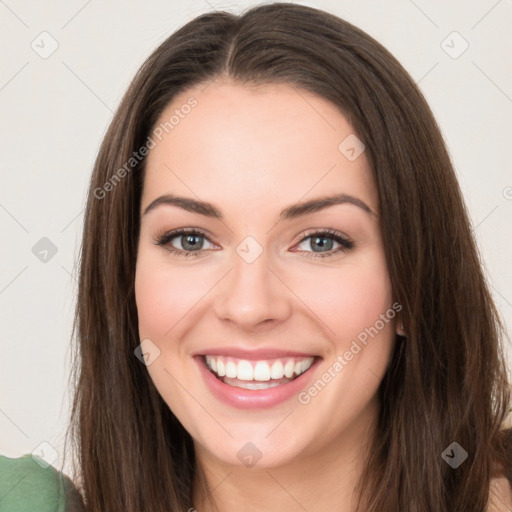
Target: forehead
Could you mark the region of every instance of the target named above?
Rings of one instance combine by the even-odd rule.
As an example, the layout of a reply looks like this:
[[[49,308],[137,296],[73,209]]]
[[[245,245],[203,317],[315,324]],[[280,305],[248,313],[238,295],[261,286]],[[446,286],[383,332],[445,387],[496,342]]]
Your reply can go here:
[[[249,86],[229,81],[198,85],[177,95],[164,111],[153,129],[155,144],[147,158],[142,207],[161,194],[173,193],[196,197],[223,205],[237,212],[257,209],[261,212],[280,209],[282,204],[339,192],[359,196],[376,212],[378,200],[364,151],[356,158],[345,150],[356,143],[355,151],[360,151],[353,128],[336,105],[312,93],[284,84]]]

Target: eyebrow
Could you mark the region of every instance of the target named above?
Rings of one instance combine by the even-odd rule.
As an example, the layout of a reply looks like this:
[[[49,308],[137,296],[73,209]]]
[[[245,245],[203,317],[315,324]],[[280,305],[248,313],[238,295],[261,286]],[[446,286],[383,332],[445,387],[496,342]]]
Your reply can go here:
[[[296,218],[317,212],[333,205],[346,204],[351,204],[363,210],[371,216],[376,215],[365,202],[358,198],[347,194],[340,193],[334,195],[326,196],[295,204],[286,207],[279,213],[279,221]],[[146,207],[142,215],[146,215],[151,211],[162,205],[171,205],[176,206],[190,212],[196,213],[208,217],[222,220],[223,216],[221,211],[211,203],[190,198],[170,194],[166,194],[157,198]]]

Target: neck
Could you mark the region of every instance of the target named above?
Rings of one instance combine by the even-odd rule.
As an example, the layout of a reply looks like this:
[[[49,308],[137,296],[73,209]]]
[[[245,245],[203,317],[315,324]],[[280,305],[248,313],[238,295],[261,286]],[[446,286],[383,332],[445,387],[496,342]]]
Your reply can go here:
[[[286,512],[301,510],[312,512],[335,510],[339,512],[355,512],[357,503],[356,487],[359,481],[367,456],[367,449],[372,445],[374,430],[370,425],[376,425],[378,407],[375,399],[354,422],[336,436],[334,441],[324,445],[313,454],[295,458],[287,464],[269,468],[247,468],[243,466],[232,466],[224,463],[202,449],[196,449],[197,462],[202,470],[201,484],[206,483],[210,493],[207,500],[199,490],[199,478],[193,485],[193,496],[195,509],[202,512],[258,512],[262,510]]]

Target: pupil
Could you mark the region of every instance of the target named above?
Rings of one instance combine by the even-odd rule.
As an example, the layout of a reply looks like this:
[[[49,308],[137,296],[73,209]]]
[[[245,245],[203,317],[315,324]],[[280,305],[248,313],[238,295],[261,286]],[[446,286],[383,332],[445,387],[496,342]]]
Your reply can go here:
[[[314,242],[316,244],[321,248],[326,248],[327,251],[333,248],[330,246],[332,246],[333,240],[330,239],[326,237],[315,237]],[[327,240],[328,241],[327,244],[318,241],[323,241]]]
[[[189,245],[192,247],[189,247],[193,249],[195,248],[202,247],[202,244],[196,241],[194,241],[194,239],[198,239],[200,237],[197,235],[187,235],[183,237],[182,236],[182,241],[184,238],[185,242],[183,246],[185,250],[190,250],[185,246]]]

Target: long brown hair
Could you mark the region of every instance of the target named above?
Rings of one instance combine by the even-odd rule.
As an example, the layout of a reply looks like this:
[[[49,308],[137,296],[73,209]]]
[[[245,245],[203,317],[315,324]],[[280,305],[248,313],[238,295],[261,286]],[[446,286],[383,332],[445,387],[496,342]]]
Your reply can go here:
[[[310,7],[281,3],[258,6],[238,16],[222,11],[196,17],[164,41],[144,63],[125,94],[105,136],[95,163],[86,207],[74,333],[77,340],[75,359],[75,391],[70,434],[76,446],[79,481],[89,512],[187,511],[192,505],[192,484],[197,470],[192,439],[157,392],[146,369],[133,354],[140,342],[134,293],[134,279],[139,227],[139,211],[145,159],[135,162],[130,160],[146,143],[162,111],[180,91],[225,75],[242,84],[282,83],[317,94],[338,106],[364,144],[380,199],[381,228],[394,295],[400,301],[407,340],[398,337],[388,371],[379,387],[380,414],[375,438],[360,482],[361,510],[371,512],[484,511],[489,497],[490,480],[497,468],[505,466],[503,437],[499,431],[509,405],[509,385],[501,348],[502,328],[483,274],[465,206],[447,150],[431,110],[411,77],[388,51],[363,31],[331,14]],[[468,453],[468,459],[454,470],[440,455],[454,441]]]

